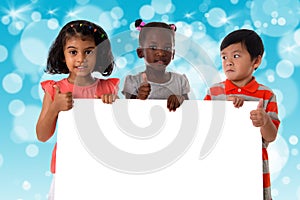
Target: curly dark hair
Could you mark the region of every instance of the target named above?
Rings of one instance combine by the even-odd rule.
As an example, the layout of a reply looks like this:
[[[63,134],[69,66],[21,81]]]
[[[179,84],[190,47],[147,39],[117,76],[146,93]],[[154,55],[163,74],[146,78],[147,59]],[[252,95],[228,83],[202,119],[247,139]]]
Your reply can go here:
[[[140,45],[144,42],[147,34],[151,27],[156,28],[162,28],[166,29],[171,30],[170,33],[171,33],[173,37],[173,41],[175,44],[175,36],[176,26],[173,24],[169,24],[162,22],[150,22],[146,24],[144,22],[144,25],[142,19],[137,19],[135,22],[135,27],[138,28],[138,27],[140,28],[139,41]]]
[[[68,74],[69,72],[68,67],[66,66],[64,54],[64,47],[68,39],[75,36],[79,36],[84,39],[90,38],[94,40],[95,44],[97,47],[96,65],[94,71],[98,71],[104,76],[108,76],[112,73],[114,65],[114,58],[112,53],[110,41],[109,40],[107,34],[100,26],[88,21],[84,20],[76,20],[68,23],[61,29],[59,33],[54,42],[50,48],[47,60],[47,64],[45,72],[52,74]]]

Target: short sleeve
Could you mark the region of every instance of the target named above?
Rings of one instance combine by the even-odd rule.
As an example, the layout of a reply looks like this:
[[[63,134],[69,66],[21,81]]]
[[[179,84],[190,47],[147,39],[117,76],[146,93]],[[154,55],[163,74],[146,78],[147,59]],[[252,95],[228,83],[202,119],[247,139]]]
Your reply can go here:
[[[41,82],[41,86],[45,93],[51,94],[50,95],[53,101],[55,90],[56,89],[52,86],[56,85],[56,82],[52,80],[48,80]]]
[[[106,80],[108,81],[110,86],[110,90],[111,90],[113,94],[117,94],[119,90],[119,84],[120,80],[117,78],[111,78]]]
[[[132,76],[134,75],[130,75],[126,76],[122,93],[124,96],[127,93],[133,95],[137,95],[138,88],[140,84],[140,81],[138,77],[139,77],[138,75]]]
[[[119,84],[120,80],[117,78],[111,78],[104,80],[105,79],[100,79],[97,86],[97,93],[96,91],[97,96],[100,96],[104,94],[117,94],[119,89]]]
[[[182,77],[182,94],[188,94],[190,91],[190,87],[189,82],[185,74],[183,74]]]

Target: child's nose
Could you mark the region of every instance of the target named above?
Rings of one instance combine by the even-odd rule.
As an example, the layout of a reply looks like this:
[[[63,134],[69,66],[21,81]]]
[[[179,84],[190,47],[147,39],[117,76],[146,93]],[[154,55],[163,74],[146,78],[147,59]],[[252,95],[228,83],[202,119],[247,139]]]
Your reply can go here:
[[[80,52],[77,56],[77,60],[76,61],[81,64],[85,62],[86,60],[86,55],[81,53]]]
[[[165,54],[165,50],[161,49],[157,49],[156,52],[156,56],[164,56]]]
[[[226,62],[226,66],[232,66],[233,64],[231,60],[229,58]]]

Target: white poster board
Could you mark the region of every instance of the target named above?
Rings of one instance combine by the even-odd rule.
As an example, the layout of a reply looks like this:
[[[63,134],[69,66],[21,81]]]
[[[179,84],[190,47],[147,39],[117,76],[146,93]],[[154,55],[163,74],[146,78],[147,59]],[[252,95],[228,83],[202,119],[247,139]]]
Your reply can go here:
[[[55,200],[77,199],[118,200],[196,200],[203,199],[258,200],[262,199],[262,156],[260,129],[253,127],[249,112],[257,107],[258,102],[245,102],[242,108],[234,108],[232,102],[212,101],[200,101],[192,100],[186,101],[174,112],[168,112],[165,100],[129,100],[119,99],[113,105],[103,104],[101,100],[85,99],[76,99],[72,110],[60,113],[58,121],[55,196]]]

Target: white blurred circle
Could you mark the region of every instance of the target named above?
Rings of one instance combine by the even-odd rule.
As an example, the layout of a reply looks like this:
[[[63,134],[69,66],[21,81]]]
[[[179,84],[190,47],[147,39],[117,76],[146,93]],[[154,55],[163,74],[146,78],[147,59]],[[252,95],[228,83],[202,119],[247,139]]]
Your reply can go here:
[[[300,29],[299,29],[295,31],[294,34],[294,40],[296,41],[297,45],[300,45]]]
[[[289,141],[291,145],[296,145],[298,142],[298,137],[296,135],[292,135],[291,137],[290,135]]]
[[[226,13],[223,9],[219,8],[214,8],[210,10],[207,14],[207,19],[209,24],[214,27],[220,27],[224,25],[227,21],[227,18]]]
[[[4,90],[8,93],[14,94],[20,91],[22,87],[23,83],[22,78],[18,75],[14,73],[9,73],[11,74],[8,74],[3,78],[2,83]]]
[[[2,62],[6,60],[8,56],[8,51],[6,47],[2,45],[0,45],[0,62]]]
[[[150,20],[154,17],[155,11],[153,7],[149,5],[145,5],[141,7],[139,13],[142,19],[149,20]]]
[[[16,100],[12,100],[9,104],[8,108],[10,113],[14,116],[19,116],[23,114],[25,110],[25,104],[23,103],[24,102],[18,99],[14,99]]]
[[[287,60],[281,60],[276,66],[276,71],[278,75],[279,76],[283,78],[288,78],[293,75],[294,71],[294,65],[291,61]]]
[[[172,8],[172,4],[171,0],[152,0],[151,5],[154,9],[156,13],[160,14],[164,14],[170,12]]]
[[[10,23],[10,19],[9,16],[5,15],[7,16],[3,16],[1,19],[1,21],[4,25],[8,25]]]
[[[113,18],[118,20],[122,18],[124,13],[122,8],[118,7],[114,7],[111,11],[111,15]]]
[[[122,68],[126,67],[127,63],[127,61],[125,57],[118,57],[116,60],[116,65],[118,68]]]
[[[270,144],[268,148],[269,160],[270,168],[270,172],[273,174],[278,173],[283,169],[286,164],[289,157],[289,149],[287,144],[283,137],[279,134],[278,135],[275,141]]]
[[[26,150],[26,155],[30,157],[34,157],[38,155],[39,151],[39,149],[36,145],[32,144],[31,144],[27,146],[25,152]]]
[[[57,19],[53,18],[51,20],[50,18],[47,22],[47,25],[49,29],[54,30],[58,28],[59,28],[59,23]]]
[[[299,152],[298,153],[298,149],[293,149],[292,148],[291,153],[293,156],[297,156]]]
[[[31,188],[31,183],[28,181],[24,181],[22,185],[22,188],[25,190],[30,190]]]
[[[31,19],[36,22],[41,20],[42,17],[40,12],[35,11],[35,13],[34,11],[31,15]]]

